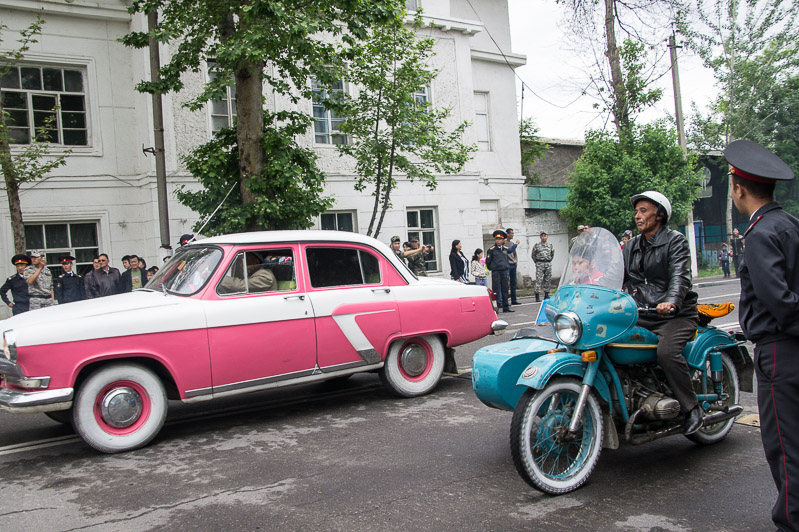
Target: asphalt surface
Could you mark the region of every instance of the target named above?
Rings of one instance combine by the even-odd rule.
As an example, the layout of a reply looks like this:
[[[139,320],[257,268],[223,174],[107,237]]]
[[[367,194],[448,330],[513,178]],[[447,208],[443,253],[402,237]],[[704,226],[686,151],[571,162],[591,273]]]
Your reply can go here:
[[[434,394],[414,399],[396,399],[383,389],[376,375],[359,375],[342,382],[313,384],[189,406],[173,402],[166,427],[147,448],[118,455],[100,455],[81,442],[70,430],[41,415],[0,415],[0,530],[52,531],[83,530],[519,530],[720,531],[772,530],[769,514],[776,493],[764,458],[757,427],[737,423],[725,441],[705,448],[678,436],[639,446],[623,445],[617,450],[604,450],[589,483],[573,493],[557,497],[546,496],[529,487],[514,470],[508,443],[511,413],[487,408],[474,397],[468,373],[443,379]],[[709,279],[694,283],[703,302],[737,301],[739,286],[736,280]],[[514,329],[534,325],[540,305],[528,298],[510,314],[500,314]],[[507,340],[510,336],[490,337],[457,349],[456,358],[462,371],[471,367],[471,355],[481,346]],[[757,413],[753,394],[742,393],[746,415]],[[737,329],[737,313],[716,320],[724,329]],[[550,327],[537,327],[547,335]]]

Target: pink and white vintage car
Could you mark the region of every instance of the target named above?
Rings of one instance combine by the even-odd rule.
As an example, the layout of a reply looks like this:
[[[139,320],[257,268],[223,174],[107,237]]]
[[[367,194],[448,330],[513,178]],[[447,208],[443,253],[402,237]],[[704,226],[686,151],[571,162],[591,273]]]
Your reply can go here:
[[[12,412],[42,412],[59,421],[72,424],[79,435],[96,450],[112,453],[134,449],[147,444],[159,431],[166,417],[167,398],[195,402],[293,384],[335,378],[359,372],[378,371],[385,385],[399,396],[412,397],[430,392],[437,384],[447,363],[454,365],[453,347],[505,329],[506,323],[498,319],[485,288],[434,278],[416,278],[385,244],[360,234],[327,231],[290,231],[237,234],[210,238],[182,248],[144,288],[130,293],[31,311],[0,322],[4,345],[0,363],[0,409]]]

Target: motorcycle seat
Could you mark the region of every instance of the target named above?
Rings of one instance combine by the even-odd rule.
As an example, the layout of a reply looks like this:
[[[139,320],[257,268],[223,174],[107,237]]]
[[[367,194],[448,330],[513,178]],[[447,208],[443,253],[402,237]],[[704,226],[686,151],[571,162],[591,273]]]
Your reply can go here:
[[[725,303],[711,304],[698,304],[697,308],[699,316],[699,324],[705,326],[713,319],[727,315],[735,309],[735,305],[729,301]]]

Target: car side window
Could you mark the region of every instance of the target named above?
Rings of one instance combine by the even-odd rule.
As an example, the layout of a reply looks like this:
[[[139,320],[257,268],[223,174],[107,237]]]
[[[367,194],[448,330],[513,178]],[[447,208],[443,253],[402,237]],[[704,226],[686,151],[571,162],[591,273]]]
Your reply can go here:
[[[351,248],[321,247],[319,248],[308,248],[306,252],[311,287],[320,288],[338,286],[347,286],[369,284],[377,284],[381,283],[379,259],[367,251]]]
[[[297,285],[294,264],[293,249],[267,249],[265,250],[250,250],[238,253],[230,265],[217,286],[217,295],[235,295],[266,292],[295,290]]]

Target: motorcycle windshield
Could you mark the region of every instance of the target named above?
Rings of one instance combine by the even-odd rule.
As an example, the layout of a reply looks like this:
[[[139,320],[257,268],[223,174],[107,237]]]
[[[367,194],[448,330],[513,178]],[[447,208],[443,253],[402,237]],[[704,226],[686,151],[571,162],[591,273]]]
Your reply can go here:
[[[605,229],[597,227],[591,227],[578,236],[570,250],[569,259],[561,276],[559,287],[569,285],[589,285],[600,286],[616,290],[621,290],[624,276],[624,266],[621,248],[618,241],[612,233]]]

